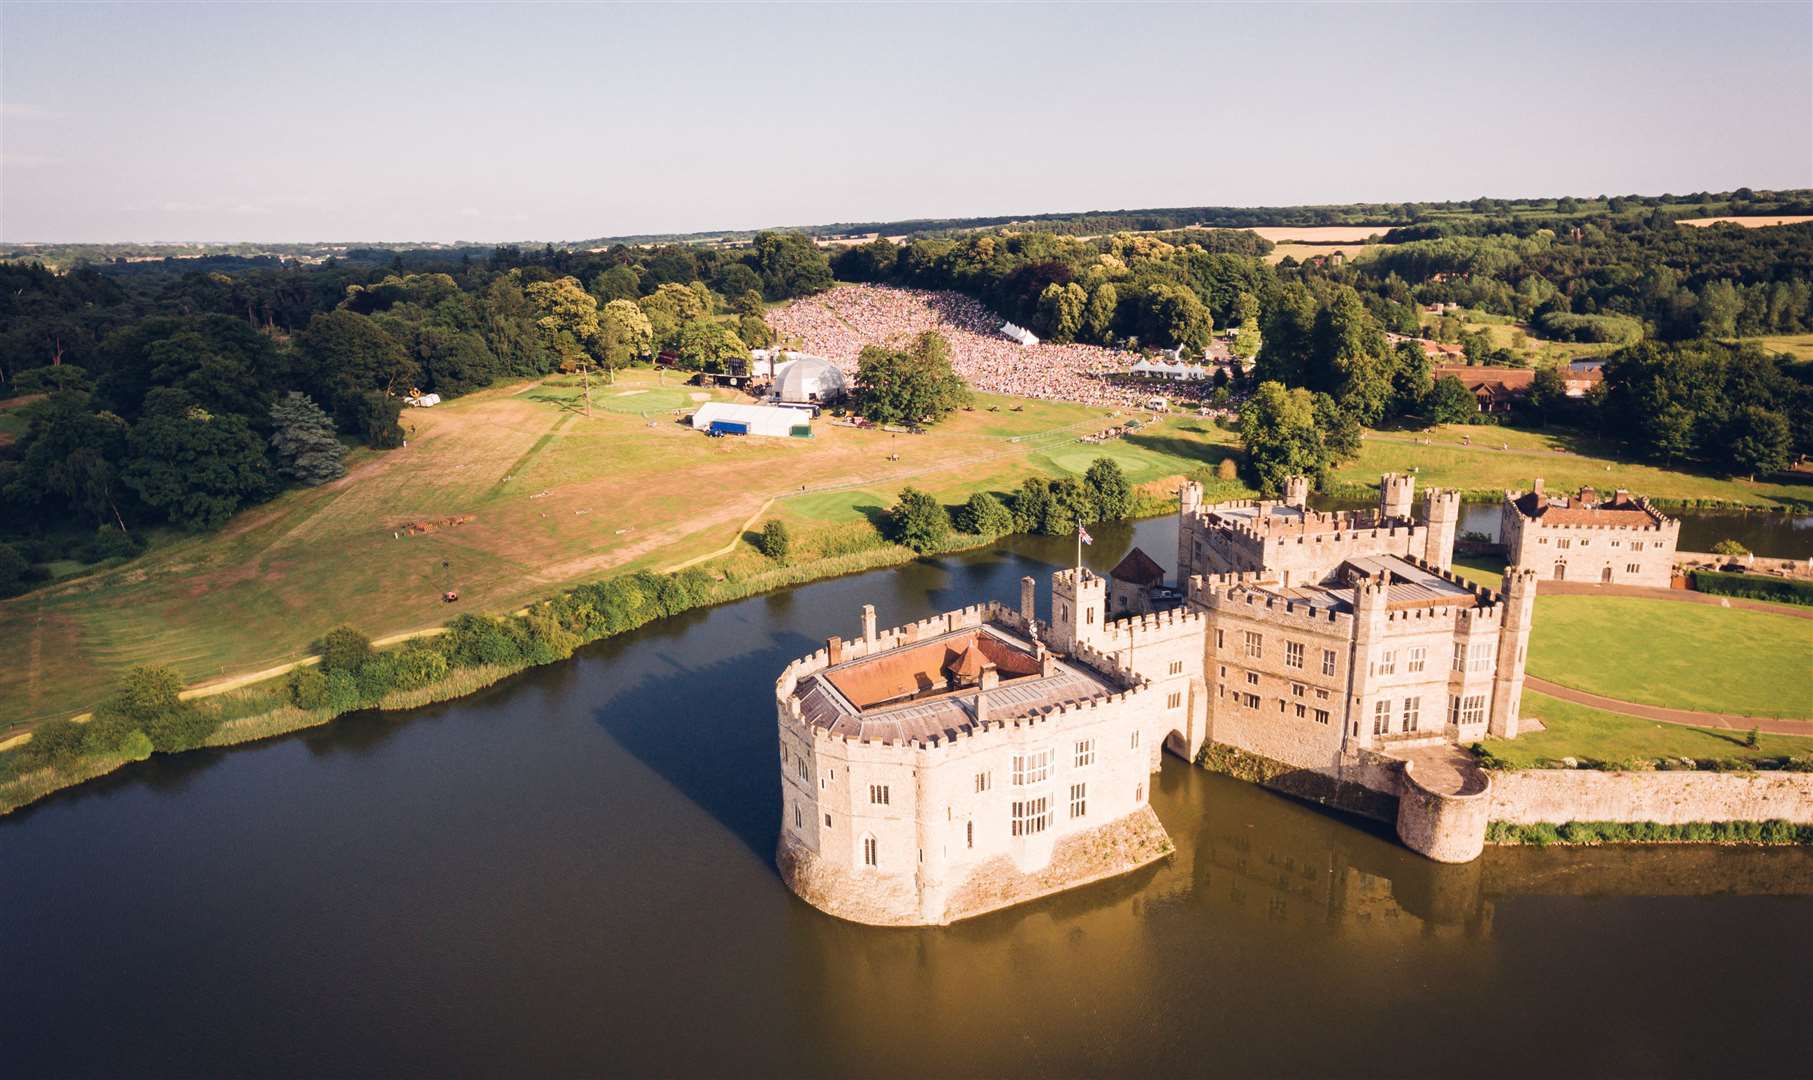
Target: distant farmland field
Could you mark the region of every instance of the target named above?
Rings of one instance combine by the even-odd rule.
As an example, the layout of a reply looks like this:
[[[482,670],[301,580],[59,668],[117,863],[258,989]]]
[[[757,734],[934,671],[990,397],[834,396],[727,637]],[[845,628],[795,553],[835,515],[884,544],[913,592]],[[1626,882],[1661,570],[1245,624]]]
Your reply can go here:
[[[1375,235],[1382,235],[1393,227],[1386,225],[1371,226],[1254,227],[1247,230],[1275,243],[1291,241],[1321,245],[1355,243]]]
[[[1813,215],[1789,215],[1785,216],[1728,216],[1686,219],[1681,219],[1679,223],[1688,226],[1703,227],[1723,223],[1732,223],[1748,228],[1757,228],[1805,223],[1813,220]]]

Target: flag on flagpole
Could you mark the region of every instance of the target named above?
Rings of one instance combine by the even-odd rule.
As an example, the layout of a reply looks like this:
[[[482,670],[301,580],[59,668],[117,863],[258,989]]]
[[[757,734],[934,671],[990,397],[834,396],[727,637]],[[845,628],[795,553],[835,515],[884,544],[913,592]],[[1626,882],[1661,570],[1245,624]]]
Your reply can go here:
[[[1093,539],[1083,526],[1079,523],[1078,530],[1079,543],[1093,545]]]

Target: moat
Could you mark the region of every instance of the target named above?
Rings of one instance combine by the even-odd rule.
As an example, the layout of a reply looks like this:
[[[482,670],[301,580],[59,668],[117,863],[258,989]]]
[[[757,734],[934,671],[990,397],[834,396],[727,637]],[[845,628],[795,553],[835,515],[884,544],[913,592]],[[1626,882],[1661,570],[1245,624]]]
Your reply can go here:
[[[1023,574],[1043,576],[1070,557],[1070,541],[1017,539],[998,549],[825,582],[667,620],[460,702],[405,714],[348,716],[327,728],[245,748],[153,760],[0,820],[0,1047],[18,1075],[626,1074],[633,1075],[1079,1075],[1155,1070],[1226,1075],[1528,1075],[1534,1070],[1603,1075],[1784,1075],[1813,1052],[1804,1010],[1812,991],[1813,850],[1736,848],[1492,849],[1466,866],[1434,864],[1365,825],[1166,758],[1150,798],[1178,852],[1140,872],[939,930],[876,930],[836,921],[793,897],[773,868],[780,795],[774,778],[774,672],[850,627],[864,602],[889,626],[983,600],[1014,603]],[[1105,571],[1136,541],[1155,556],[1175,550],[1173,517],[1099,532],[1088,563]]]

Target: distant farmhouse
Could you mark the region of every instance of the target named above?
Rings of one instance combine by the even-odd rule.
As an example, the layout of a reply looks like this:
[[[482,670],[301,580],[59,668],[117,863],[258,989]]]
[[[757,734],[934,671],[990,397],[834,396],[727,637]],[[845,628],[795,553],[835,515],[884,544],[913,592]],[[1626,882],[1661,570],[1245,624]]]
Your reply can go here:
[[[1538,477],[1529,492],[1507,491],[1502,505],[1500,534],[1510,563],[1532,570],[1540,579],[1669,588],[1680,530],[1680,521],[1664,516],[1645,499],[1635,498],[1622,488],[1603,500],[1592,487],[1584,487],[1572,496],[1549,497]]]
[[[1481,413],[1507,413],[1527,398],[1537,373],[1536,369],[1526,368],[1450,365],[1438,365],[1432,371],[1433,378],[1455,377],[1474,395]],[[1570,367],[1561,371],[1566,396],[1580,399],[1603,381],[1603,373],[1599,366],[1576,368]]]
[[[1429,492],[1417,514],[1412,478],[1387,474],[1376,511],[1320,513],[1306,507],[1307,480],[1293,477],[1285,500],[1203,505],[1200,485],[1185,484],[1180,505],[1179,589],[1166,589],[1156,561],[1135,550],[1105,579],[1078,567],[1052,575],[1048,622],[1035,617],[1035,580],[1023,578],[1019,607],[984,604],[883,632],[866,606],[858,638],[830,638],[824,649],[789,666],[775,684],[783,806],[776,864],[794,892],[832,914],[866,924],[944,924],[1133,869],[1169,853],[1170,844],[1150,808],[1148,774],[1158,769],[1161,746],[1193,761],[1206,745],[1255,756],[1303,795],[1351,808],[1388,804],[1406,845],[1443,861],[1470,861],[1484,845],[1486,805],[1470,778],[1451,769],[1417,774],[1412,765],[1491,735],[1516,737],[1536,576],[1513,567],[1504,594],[1483,589],[1448,573],[1459,514],[1457,493]]]

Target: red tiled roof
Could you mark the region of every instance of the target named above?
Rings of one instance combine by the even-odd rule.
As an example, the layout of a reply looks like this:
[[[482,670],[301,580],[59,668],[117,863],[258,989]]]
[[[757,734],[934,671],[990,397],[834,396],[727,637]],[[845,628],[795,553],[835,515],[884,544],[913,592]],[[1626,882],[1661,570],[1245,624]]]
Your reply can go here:
[[[1436,380],[1446,376],[1455,377],[1471,390],[1477,390],[1483,387],[1516,393],[1527,390],[1533,381],[1536,373],[1533,369],[1522,368],[1442,365],[1434,367],[1433,375]]]

